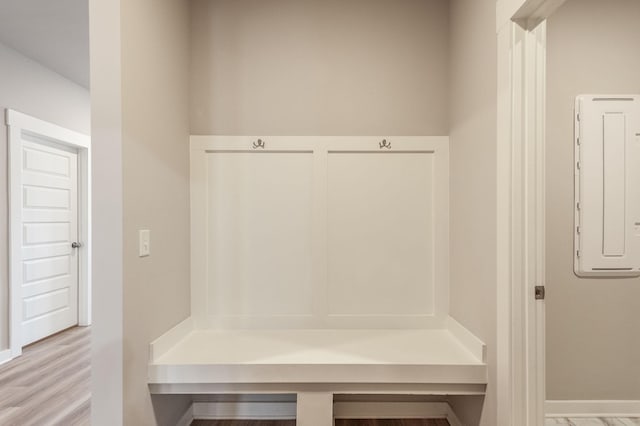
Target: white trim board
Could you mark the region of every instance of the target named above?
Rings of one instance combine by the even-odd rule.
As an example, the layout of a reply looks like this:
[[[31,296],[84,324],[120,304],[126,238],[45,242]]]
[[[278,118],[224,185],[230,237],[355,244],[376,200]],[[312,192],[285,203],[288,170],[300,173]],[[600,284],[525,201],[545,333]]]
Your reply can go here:
[[[543,424],[544,398],[544,301],[533,301],[533,286],[544,285],[544,178],[545,58],[546,42],[544,25],[539,25],[535,31],[529,31],[535,25],[545,20],[562,2],[557,0],[499,0],[496,7],[498,36],[497,143],[497,177],[498,310],[497,356],[498,360],[497,383],[497,420],[499,425],[517,424],[524,426]]]
[[[334,394],[363,395],[435,395],[440,396],[463,395],[467,396],[474,395],[481,396],[486,394],[486,384],[443,384],[439,383],[423,384],[413,384],[391,383],[386,384],[372,383],[332,383],[328,384],[308,383],[280,383],[239,383],[148,383],[150,394],[266,394],[270,395],[277,394],[286,394],[302,392],[326,392],[329,387]]]
[[[515,424],[539,425],[544,417],[544,300],[535,300],[535,287],[545,284],[545,251],[544,192],[545,188],[544,157],[545,118],[544,114],[546,26],[544,22],[533,31],[527,31],[512,23],[511,47],[512,87],[512,113],[514,120],[511,131],[512,167],[511,198],[513,205],[511,217],[512,249],[511,269],[512,273],[511,339],[513,359],[512,364],[512,379],[513,393],[516,403],[513,413]]]
[[[12,358],[12,354],[10,349],[5,349],[7,350],[0,351],[0,365],[1,365],[11,360]]]
[[[640,400],[547,400],[545,404],[546,418],[563,417],[620,417],[625,418],[632,417],[640,417]]]
[[[513,20],[527,30],[533,30],[538,25],[554,13],[566,0],[527,0],[522,6],[513,16]]]
[[[58,143],[65,145],[89,149],[91,144],[89,136],[28,115],[11,109],[6,109],[6,124],[35,134],[47,136],[53,139]]]
[[[454,412],[449,403],[445,402],[334,402],[334,418],[339,419],[428,419],[446,419],[451,426],[462,426],[462,424]]]
[[[296,402],[193,402],[193,419],[225,419],[230,420],[234,419],[243,420],[268,420],[287,420],[296,419]]]
[[[498,31],[511,20],[517,23],[527,30],[532,30],[536,26],[554,13],[566,0],[498,0],[496,8],[496,23]]]
[[[21,178],[21,147],[23,134],[30,134],[63,146],[78,150],[78,238],[83,244],[83,249],[79,251],[78,292],[78,325],[86,326],[91,324],[91,196],[90,136],[85,135],[13,110],[6,109],[5,120],[8,127],[9,161],[9,282],[9,335],[11,356],[16,357],[22,354],[21,322],[22,314],[21,292],[22,272],[21,264],[22,254],[21,208],[22,204]]]

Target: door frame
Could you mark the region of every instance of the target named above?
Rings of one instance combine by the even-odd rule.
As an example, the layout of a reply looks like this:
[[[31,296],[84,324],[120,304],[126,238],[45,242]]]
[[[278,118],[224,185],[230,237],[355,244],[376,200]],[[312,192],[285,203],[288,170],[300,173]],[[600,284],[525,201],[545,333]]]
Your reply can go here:
[[[498,83],[497,134],[498,168],[498,406],[499,424],[533,426],[544,424],[545,384],[545,302],[535,298],[535,286],[545,286],[545,129],[546,107],[546,21],[566,0],[497,0]]]
[[[22,231],[21,227],[22,193],[21,189],[22,181],[22,134],[26,132],[46,139],[63,146],[77,149],[78,155],[78,240],[83,243],[83,250],[78,251],[78,325],[86,326],[91,324],[91,192],[90,136],[85,135],[7,108],[5,117],[8,129],[9,209],[9,347],[12,359],[22,354],[22,315],[21,286],[23,275],[21,264],[22,260]]]

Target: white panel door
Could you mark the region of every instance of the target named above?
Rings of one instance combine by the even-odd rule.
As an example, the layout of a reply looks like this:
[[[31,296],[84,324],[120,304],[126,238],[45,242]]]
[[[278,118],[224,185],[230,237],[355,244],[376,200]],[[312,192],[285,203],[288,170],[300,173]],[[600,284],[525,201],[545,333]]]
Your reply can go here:
[[[22,136],[22,208],[21,216],[22,240],[22,344],[26,345],[77,324],[78,320],[78,248],[72,248],[72,243],[77,242],[78,230],[77,152],[58,147],[34,137]]]

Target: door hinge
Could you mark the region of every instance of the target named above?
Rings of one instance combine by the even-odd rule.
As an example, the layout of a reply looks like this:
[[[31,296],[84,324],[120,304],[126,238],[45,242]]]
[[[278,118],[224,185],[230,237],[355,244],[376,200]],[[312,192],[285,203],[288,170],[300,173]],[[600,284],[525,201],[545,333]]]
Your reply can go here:
[[[544,300],[546,291],[544,286],[536,286],[535,289],[535,299],[538,300]]]

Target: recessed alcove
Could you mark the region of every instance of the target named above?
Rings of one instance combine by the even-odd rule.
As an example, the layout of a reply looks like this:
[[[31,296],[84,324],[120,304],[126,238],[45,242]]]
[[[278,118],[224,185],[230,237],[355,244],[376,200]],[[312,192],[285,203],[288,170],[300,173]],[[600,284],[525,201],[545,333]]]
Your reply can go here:
[[[325,394],[344,393],[447,395],[482,395],[488,379],[484,344],[449,315],[449,141],[447,137],[355,137],[193,136],[191,140],[191,188],[192,316],[151,344],[149,380],[151,393],[205,394],[236,393],[299,393],[320,388]]]
[[[472,155],[473,147],[452,149],[449,136],[451,48],[449,34],[450,6],[447,0],[410,1],[302,2],[239,2],[195,0],[191,3],[190,68],[190,317],[151,342],[148,381],[151,394],[213,396],[295,394],[298,422],[332,418],[335,395],[372,395],[398,403],[415,394],[448,406],[449,395],[483,397],[490,377],[485,343],[461,324],[476,326],[466,315],[477,296],[472,280],[487,281],[486,266],[478,256],[464,256],[478,246],[487,211],[464,212],[466,199],[492,179],[473,163],[464,168],[473,171],[463,189],[461,164],[491,157],[491,150]],[[472,224],[471,216],[480,218],[462,239],[461,229]],[[455,239],[449,229],[452,218],[458,219]],[[460,284],[451,292],[451,274]],[[474,330],[491,329],[489,321]],[[455,161],[457,176],[450,172]]]

